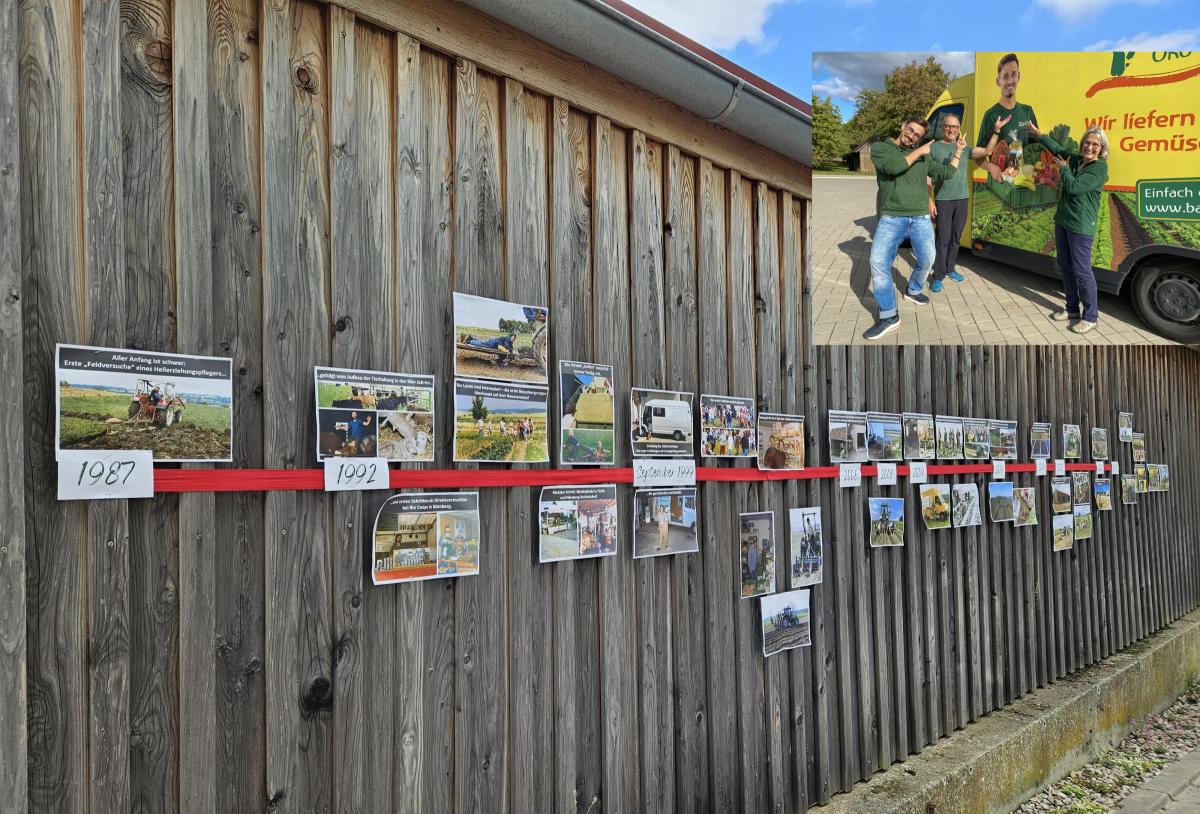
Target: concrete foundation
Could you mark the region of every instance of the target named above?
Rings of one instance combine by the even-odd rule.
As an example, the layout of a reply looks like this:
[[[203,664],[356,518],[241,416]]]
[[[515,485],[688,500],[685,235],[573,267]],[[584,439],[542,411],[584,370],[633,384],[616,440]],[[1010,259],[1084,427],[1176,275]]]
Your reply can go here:
[[[1169,706],[1193,676],[1200,675],[1200,613],[1198,609],[1152,636],[1099,663],[1033,693],[925,749],[922,753],[895,765],[819,809],[824,814],[942,814],[1008,812],[1050,784],[1103,753],[1132,730],[1140,720]]]

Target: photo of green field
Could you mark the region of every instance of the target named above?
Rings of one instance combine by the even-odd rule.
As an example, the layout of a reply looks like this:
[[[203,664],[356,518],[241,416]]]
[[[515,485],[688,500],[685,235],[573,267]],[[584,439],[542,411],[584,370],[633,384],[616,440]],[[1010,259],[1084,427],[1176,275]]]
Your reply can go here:
[[[562,447],[561,460],[562,464],[581,463],[612,463],[614,459],[615,430],[577,429],[562,429],[561,434]]]
[[[60,448],[67,450],[151,450],[155,460],[227,460],[231,458],[232,440],[231,430],[232,412],[230,404],[212,403],[216,397],[192,396],[184,391],[177,394],[184,404],[161,410],[155,419],[142,412],[135,399],[135,382],[131,381],[128,390],[95,386],[75,386],[63,381],[59,387],[59,430]]]

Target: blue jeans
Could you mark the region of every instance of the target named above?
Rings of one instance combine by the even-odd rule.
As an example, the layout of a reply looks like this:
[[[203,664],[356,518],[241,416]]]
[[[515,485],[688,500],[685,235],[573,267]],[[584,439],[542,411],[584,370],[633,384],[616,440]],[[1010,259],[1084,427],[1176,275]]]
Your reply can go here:
[[[879,320],[894,317],[897,313],[895,292],[891,273],[899,245],[906,235],[910,238],[918,264],[908,280],[907,293],[916,294],[921,292],[936,255],[934,231],[930,216],[924,216],[880,216],[873,238],[870,259],[872,292],[879,307]]]
[[[1091,262],[1091,253],[1094,235],[1082,235],[1055,225],[1055,237],[1058,265],[1063,280],[1067,311],[1073,316],[1079,314],[1082,309],[1082,318],[1089,322],[1098,322],[1098,305],[1097,286]]]

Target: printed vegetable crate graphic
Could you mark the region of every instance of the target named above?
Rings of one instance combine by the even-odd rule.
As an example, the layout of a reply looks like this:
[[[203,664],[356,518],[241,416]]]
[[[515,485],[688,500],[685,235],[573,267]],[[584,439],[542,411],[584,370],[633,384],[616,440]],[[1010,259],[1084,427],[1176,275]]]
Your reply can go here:
[[[1055,187],[1048,185],[1039,185],[1033,190],[1002,182],[997,182],[989,176],[986,181],[986,186],[1012,208],[1017,209],[1044,205],[1057,202],[1059,195],[1059,190]]]

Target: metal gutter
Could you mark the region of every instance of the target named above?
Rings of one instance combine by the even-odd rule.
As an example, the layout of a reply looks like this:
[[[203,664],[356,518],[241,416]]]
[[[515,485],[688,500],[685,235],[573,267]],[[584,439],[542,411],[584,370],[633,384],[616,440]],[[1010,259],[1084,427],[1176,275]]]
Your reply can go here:
[[[804,165],[811,166],[811,107],[806,102],[755,75],[620,0],[463,0],[466,4],[703,117]]]

